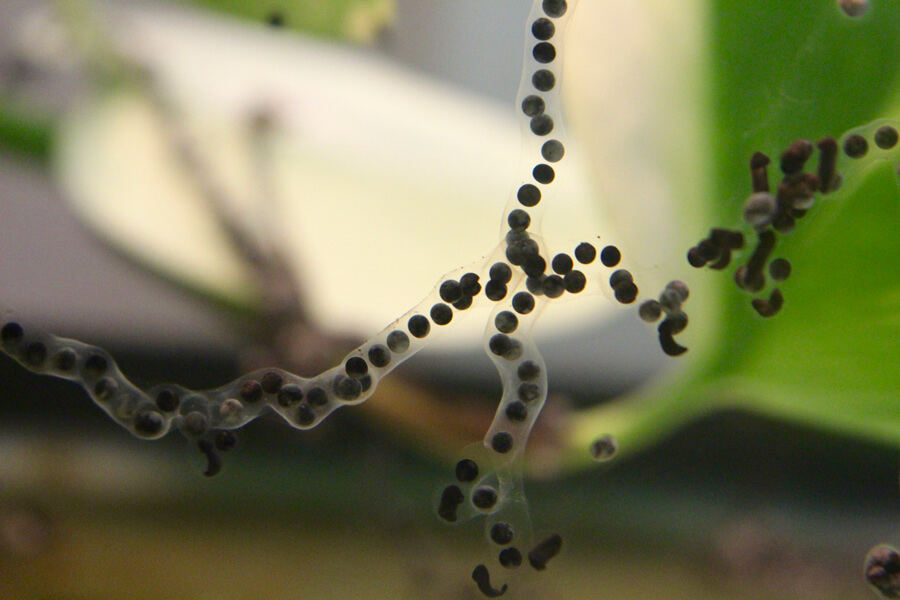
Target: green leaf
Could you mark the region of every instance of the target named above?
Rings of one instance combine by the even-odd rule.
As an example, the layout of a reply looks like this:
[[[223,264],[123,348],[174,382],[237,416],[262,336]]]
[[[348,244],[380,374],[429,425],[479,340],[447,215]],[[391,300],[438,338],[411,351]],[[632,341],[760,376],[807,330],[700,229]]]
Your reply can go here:
[[[818,197],[817,204],[790,235],[780,235],[774,256],[788,257],[794,267],[790,278],[778,286],[786,296],[783,310],[773,318],[763,319],[750,307],[750,295],[735,288],[732,270],[702,272],[721,292],[722,314],[691,314],[692,322],[716,318],[717,343],[687,370],[667,379],[640,399],[601,408],[573,424],[574,443],[580,446],[577,462],[586,459],[585,444],[607,430],[619,435],[621,448],[634,450],[665,435],[687,420],[730,405],[839,432],[900,445],[900,369],[900,236],[900,195],[892,162],[880,162],[853,174],[840,192]],[[900,5],[878,2],[862,20],[845,17],[833,2],[810,0],[783,2],[721,0],[713,4],[708,66],[712,92],[709,108],[712,184],[706,202],[717,220],[708,226],[739,227],[742,202],[750,194],[748,160],[756,150],[771,155],[770,178],[773,185],[779,180],[778,157],[792,140],[834,136],[882,117],[900,117],[897,74],[900,70]],[[756,244],[751,233],[749,247],[737,260],[745,260]],[[846,173],[852,160],[844,157],[840,166]]]

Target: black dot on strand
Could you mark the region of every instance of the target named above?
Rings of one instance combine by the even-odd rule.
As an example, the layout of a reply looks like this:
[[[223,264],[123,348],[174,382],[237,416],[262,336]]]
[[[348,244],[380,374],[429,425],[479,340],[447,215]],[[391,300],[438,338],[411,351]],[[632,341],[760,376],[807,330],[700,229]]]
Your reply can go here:
[[[472,504],[477,508],[484,510],[490,509],[495,506],[498,498],[497,490],[489,486],[482,486],[475,489],[472,494]]]
[[[474,460],[468,459],[462,459],[457,464],[455,470],[456,477],[459,482],[464,483],[473,481],[478,477],[479,471],[478,465]]]
[[[279,405],[286,408],[296,405],[302,400],[304,395],[302,389],[298,386],[293,384],[289,384],[284,386],[278,391],[277,400]]]
[[[553,162],[554,163],[559,161],[563,158],[565,151],[563,144],[558,140],[549,140],[542,145],[541,152],[542,157],[549,162]]]
[[[364,390],[360,379],[337,375],[333,382],[333,388],[336,395],[341,399],[346,401],[350,401],[354,400],[360,396]]]
[[[617,247],[611,245],[603,248],[600,254],[601,263],[605,266],[611,268],[617,266],[621,260],[621,253]]]
[[[898,131],[893,127],[886,125],[879,128],[874,135],[875,144],[881,149],[886,150],[893,148],[898,142]]]
[[[646,300],[639,308],[639,315],[642,320],[649,323],[657,322],[661,316],[662,312],[662,308],[660,304],[657,300]]]
[[[245,402],[252,403],[259,401],[262,397],[263,391],[260,383],[255,380],[247,380],[242,382],[239,389],[239,394]],[[162,390],[159,395],[167,393],[174,396],[174,393],[168,390]],[[157,403],[159,406],[159,396],[157,398]]]
[[[514,531],[511,525],[505,522],[498,522],[491,527],[490,534],[491,540],[498,545],[506,545],[512,542],[514,535]]]
[[[508,290],[506,285],[495,280],[489,280],[485,287],[485,294],[488,299],[495,302],[499,301],[506,297]]]
[[[433,305],[430,311],[430,315],[435,324],[441,326],[445,326],[451,322],[453,315],[452,309],[448,304],[438,303]]]
[[[546,18],[542,17],[535,20],[532,25],[532,34],[536,39],[544,41],[551,39],[555,33],[555,26],[553,22]]]
[[[791,264],[787,259],[781,258],[777,258],[772,261],[769,266],[769,273],[773,280],[779,282],[788,279],[791,273]]]
[[[513,309],[518,313],[522,315],[528,314],[532,312],[535,306],[535,301],[533,295],[527,292],[518,292],[513,296],[512,303]]]
[[[512,275],[512,271],[510,266],[503,262],[497,262],[492,265],[489,272],[489,278],[504,284],[508,283],[511,279]]]
[[[555,179],[555,173],[552,167],[549,165],[541,163],[535,166],[533,170],[533,176],[536,181],[542,184],[549,184]]]
[[[509,311],[502,311],[497,314],[494,321],[496,329],[502,333],[509,334],[514,333],[518,326],[518,319],[514,313]]]
[[[532,361],[528,360],[519,365],[517,372],[518,377],[523,381],[533,381],[538,379],[540,375],[540,368],[538,364]]]
[[[518,397],[524,402],[531,402],[540,398],[541,396],[541,390],[539,385],[535,383],[522,383],[517,390]]]
[[[543,0],[542,9],[547,16],[553,18],[558,18],[563,16],[566,12],[567,8],[567,4],[566,0]]]
[[[7,347],[12,347],[20,343],[24,337],[24,329],[19,323],[11,322],[4,325],[0,332],[0,343]]]
[[[530,184],[525,184],[520,187],[517,193],[517,198],[520,204],[526,207],[534,207],[541,201],[541,192],[535,185],[528,183]]]
[[[100,377],[105,373],[108,367],[108,362],[106,358],[97,354],[93,354],[86,359],[84,366],[84,370],[87,375],[91,377]]]
[[[373,366],[380,368],[387,366],[391,360],[391,354],[389,348],[380,344],[375,344],[369,348],[368,353],[369,362],[371,362]]]
[[[546,261],[541,255],[530,255],[523,260],[521,265],[524,272],[530,277],[541,277],[546,270]]]
[[[442,282],[439,288],[439,295],[444,302],[452,303],[460,299],[463,295],[461,285],[453,279]]]
[[[265,373],[261,379],[261,386],[264,392],[268,394],[276,394],[281,389],[283,382],[283,378],[279,373],[272,371]]]
[[[496,453],[505,454],[512,450],[514,443],[514,439],[511,433],[502,431],[495,434],[491,439],[491,447]]]
[[[566,291],[574,294],[579,293],[585,289],[587,281],[586,276],[580,271],[576,270],[572,270],[564,276],[564,283]]]
[[[155,436],[161,432],[165,425],[165,421],[162,415],[158,412],[154,410],[149,410],[145,409],[137,413],[134,418],[133,424],[136,434],[142,437],[150,437]]]
[[[506,407],[505,412],[506,415],[509,420],[515,422],[524,422],[528,416],[528,409],[524,402],[516,400],[512,402]]]
[[[566,254],[558,254],[551,260],[551,266],[554,272],[560,275],[564,275],[570,271],[571,271],[574,265],[572,258]]]
[[[48,356],[48,350],[46,345],[41,342],[32,342],[24,349],[24,360],[30,367],[39,368],[43,366]]]
[[[529,214],[524,209],[514,209],[508,214],[507,222],[511,230],[515,232],[521,232],[526,230],[530,226],[531,218]]]
[[[405,352],[409,349],[410,341],[406,333],[399,331],[394,331],[387,335],[387,343],[388,347],[392,352],[400,354]]]
[[[298,424],[305,427],[312,425],[316,419],[315,411],[307,404],[301,404],[297,409],[295,415],[295,419]]]
[[[529,117],[536,117],[541,115],[544,113],[546,106],[545,102],[540,96],[534,95],[529,95],[524,98],[521,105],[522,110],[525,115]]]
[[[545,136],[549,134],[553,131],[554,125],[553,119],[548,115],[542,114],[531,119],[530,124],[531,131],[538,136]]]
[[[368,363],[361,357],[356,356],[349,358],[345,364],[345,370],[348,376],[358,378],[364,376],[368,371]]]
[[[53,367],[62,372],[68,372],[73,371],[77,363],[77,354],[72,350],[68,348],[63,348],[53,356]]]
[[[587,242],[583,242],[576,247],[574,255],[577,261],[582,264],[591,264],[596,258],[597,252],[595,247]]]
[[[482,288],[479,282],[480,278],[476,273],[469,272],[463,275],[460,279],[460,284],[462,292],[465,296],[473,297],[479,294]]]
[[[857,159],[864,157],[867,153],[868,149],[868,143],[864,137],[857,134],[849,135],[844,141],[843,146],[844,153],[850,158]]]
[[[547,92],[553,89],[555,85],[555,76],[550,70],[544,69],[540,69],[533,74],[532,79],[532,83],[535,88],[536,89],[543,92]]]
[[[408,321],[407,327],[411,335],[420,339],[426,337],[430,331],[430,324],[427,318],[422,315],[413,315]]]
[[[521,566],[523,558],[521,551],[514,547],[508,547],[501,550],[498,556],[498,560],[501,565],[506,568],[515,568]]]
[[[565,284],[563,278],[558,275],[552,274],[543,279],[542,286],[542,292],[550,299],[561,297],[565,291]]]
[[[532,55],[537,62],[543,64],[547,64],[553,61],[556,57],[556,48],[552,43],[544,41],[545,42],[540,42],[535,45],[532,51]]]

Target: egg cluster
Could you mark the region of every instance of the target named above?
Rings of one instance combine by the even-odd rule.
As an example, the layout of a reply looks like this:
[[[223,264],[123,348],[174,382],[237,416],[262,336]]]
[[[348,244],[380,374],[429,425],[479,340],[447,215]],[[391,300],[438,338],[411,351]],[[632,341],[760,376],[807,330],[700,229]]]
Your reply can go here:
[[[876,161],[889,161],[896,166],[900,160],[900,122],[882,119],[845,133],[840,142],[832,137],[825,137],[814,143],[804,139],[795,140],[781,154],[779,166],[782,176],[774,191],[770,187],[768,168],[772,160],[760,151],[750,158],[751,194],[743,204],[743,221],[751,228],[756,237],[756,244],[752,252],[734,271],[733,276],[737,287],[752,294],[763,292],[767,286],[767,276],[776,285],[791,276],[792,266],[788,258],[772,258],[779,235],[789,235],[816,204],[816,194],[823,196],[840,190],[846,181],[856,181],[855,174]],[[708,236],[687,252],[687,261],[692,267],[724,270],[731,264],[732,252],[744,249],[745,235],[739,230],[713,228]],[[780,287],[773,287],[767,296],[757,296],[750,301],[753,308],[762,317],[774,317],[783,307],[784,297]],[[652,322],[654,309],[651,301],[641,306],[641,317]],[[669,354],[678,353],[680,346],[668,346],[660,326],[662,348]],[[815,170],[806,170],[807,162],[818,151],[818,158]]]
[[[553,534],[534,540],[522,479],[525,446],[548,393],[547,368],[530,332],[545,305],[566,296],[609,294],[621,305],[635,305],[641,292],[618,247],[593,240],[572,242],[553,251],[540,234],[541,217],[565,168],[566,144],[559,93],[561,83],[560,48],[574,2],[563,0],[536,0],[528,18],[524,67],[517,104],[528,176],[517,183],[503,212],[500,242],[491,254],[442,277],[422,301],[376,335],[347,354],[339,365],[308,379],[277,368],[257,370],[214,390],[194,391],[171,383],[142,390],[125,378],[111,356],[102,349],[25,326],[5,313],[0,320],[0,349],[29,370],[74,381],[117,422],[140,438],[157,439],[177,428],[208,458],[207,475],[214,475],[221,469],[221,454],[236,447],[233,431],[266,412],[275,412],[294,428],[311,429],[339,407],[358,404],[370,397],[382,379],[475,307],[490,311],[483,339],[484,350],[499,372],[503,391],[495,417],[482,443],[468,447],[455,465],[452,481],[441,492],[436,512],[439,518],[450,525],[483,516],[492,564],[479,564],[471,574],[480,591],[489,598],[503,595],[509,584],[491,585],[491,568],[498,567],[508,580],[526,565],[539,572],[564,547],[561,536]],[[743,207],[744,230],[715,228],[686,253],[690,266],[722,271],[737,263],[733,275],[738,288],[756,295],[766,290],[768,280],[779,284],[791,275],[791,263],[785,258],[773,258],[779,235],[788,235],[814,205],[816,194],[829,194],[874,160],[898,160],[898,128],[895,122],[883,120],[849,132],[842,139],[796,140],[780,156],[781,179],[773,193],[769,183],[769,157],[759,152],[750,159],[751,193]],[[637,304],[637,315],[647,323],[658,323],[659,344],[666,354],[677,357],[688,350],[674,339],[687,327],[688,285],[672,279],[656,297]],[[779,313],[785,298],[776,286],[766,295],[752,298],[752,307],[765,318]],[[619,446],[609,435],[599,437],[588,451],[597,462],[610,459]],[[893,571],[873,562],[870,580],[893,586]],[[806,170],[807,162],[818,151],[816,170]],[[745,246],[754,248],[743,257]]]

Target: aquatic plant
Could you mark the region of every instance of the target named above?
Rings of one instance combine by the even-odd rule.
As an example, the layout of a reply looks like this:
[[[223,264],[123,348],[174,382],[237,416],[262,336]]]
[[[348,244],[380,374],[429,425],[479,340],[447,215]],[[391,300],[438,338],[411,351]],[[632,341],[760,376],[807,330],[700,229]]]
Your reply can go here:
[[[896,42],[882,45],[883,62],[866,56],[872,46],[853,46],[854,26],[887,34],[895,29],[890,16],[866,15],[858,3],[841,3],[846,15],[870,20],[853,24],[828,2],[760,8],[752,3],[715,6],[714,27],[758,33],[776,23],[797,34],[780,50],[765,38],[719,46],[710,59],[715,99],[705,108],[724,121],[714,138],[699,121],[655,124],[671,141],[662,149],[636,139],[637,160],[686,167],[664,196],[678,199],[682,208],[661,207],[663,224],[680,232],[665,240],[626,234],[628,214],[610,220],[621,227],[569,242],[543,238],[541,227],[544,211],[551,213],[571,155],[560,102],[562,43],[574,2],[536,1],[528,20],[526,60],[518,102],[526,170],[502,213],[502,240],[487,256],[441,277],[423,300],[324,372],[305,378],[276,367],[255,371],[214,390],[194,391],[170,383],[144,390],[128,381],[105,350],[34,329],[5,314],[0,328],[2,349],[29,370],[77,381],[104,411],[139,438],[156,439],[177,428],[207,456],[209,476],[220,470],[220,454],[234,447],[233,431],[265,412],[276,413],[295,429],[312,429],[337,408],[359,404],[371,396],[380,380],[475,308],[490,307],[483,343],[503,382],[503,396],[484,443],[465,449],[441,495],[437,516],[449,523],[484,515],[493,562],[477,565],[472,577],[485,596],[498,596],[508,588],[491,584],[492,571],[512,577],[525,562],[542,571],[563,546],[559,535],[533,539],[522,478],[525,444],[547,397],[549,375],[531,331],[543,308],[566,300],[602,295],[641,318],[666,355],[693,362],[644,396],[657,402],[620,404],[575,415],[569,438],[575,462],[611,457],[618,443],[625,449],[645,444],[686,419],[732,403],[863,435],[898,441],[893,397],[897,375],[881,371],[898,353],[890,309],[897,283],[896,246],[886,225],[896,213],[894,184],[869,173],[869,165],[896,164],[900,153],[891,85],[880,87],[900,51]],[[578,118],[604,124],[603,113],[587,112],[583,104]],[[840,44],[844,57],[832,64],[827,50]],[[678,198],[688,188],[701,197],[694,201]],[[644,181],[626,181],[637,197]],[[610,210],[629,201],[612,196]],[[677,245],[691,235],[693,243],[678,250]],[[853,96],[836,107],[833,97]],[[835,290],[852,283],[852,294]],[[604,136],[586,137],[587,147]],[[722,202],[701,203],[710,196]]]

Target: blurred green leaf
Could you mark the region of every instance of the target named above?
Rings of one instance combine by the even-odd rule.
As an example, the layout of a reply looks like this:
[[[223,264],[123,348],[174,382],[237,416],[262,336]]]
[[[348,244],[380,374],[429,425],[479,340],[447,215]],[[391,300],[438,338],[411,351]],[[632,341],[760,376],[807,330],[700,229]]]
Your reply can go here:
[[[786,257],[793,263],[792,277],[778,286],[786,296],[783,310],[774,318],[762,319],[750,306],[751,296],[737,289],[732,278],[733,266],[724,272],[707,270],[702,274],[720,288],[722,309],[717,342],[692,372],[674,375],[641,400],[602,407],[574,427],[578,445],[603,431],[618,433],[623,448],[636,448],[662,436],[692,417],[731,405],[844,433],[900,444],[900,370],[900,263],[900,197],[893,166],[883,162],[864,169],[844,184],[846,190],[823,197],[790,235],[779,235],[774,257]],[[865,18],[854,20],[843,16],[834,3],[809,0],[782,3],[724,0],[714,3],[709,64],[712,96],[709,114],[714,176],[709,203],[717,220],[709,226],[739,227],[742,203],[750,192],[749,158],[756,150],[771,155],[770,181],[777,184],[779,155],[793,139],[834,136],[882,117],[900,117],[900,106],[896,103],[900,57],[900,5],[876,3]],[[756,245],[753,234],[743,256],[744,261]],[[706,314],[690,314],[693,320],[708,319]],[[773,289],[771,281],[760,297]]]
[[[0,101],[0,149],[44,162],[49,160],[53,138],[53,132],[52,125],[45,120],[28,116]]]

